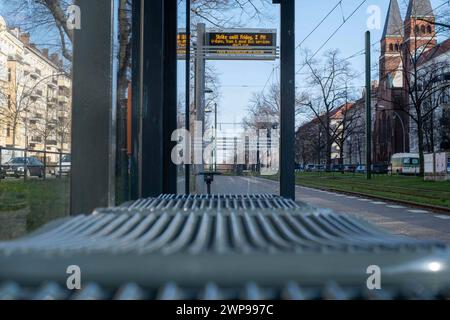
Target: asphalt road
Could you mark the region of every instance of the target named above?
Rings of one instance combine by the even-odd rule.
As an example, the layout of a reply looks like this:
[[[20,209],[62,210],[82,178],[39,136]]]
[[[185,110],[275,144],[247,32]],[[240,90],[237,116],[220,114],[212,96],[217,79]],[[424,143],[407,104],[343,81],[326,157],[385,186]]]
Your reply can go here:
[[[311,205],[318,207],[329,208],[339,213],[347,214],[365,219],[388,231],[395,234],[406,235],[417,239],[436,240],[450,243],[450,215],[431,212],[424,210],[394,203],[365,198],[351,196],[308,188],[296,186],[296,200],[305,202]],[[259,178],[244,177],[220,176],[215,178],[212,188],[212,193],[231,194],[238,194],[261,193],[279,194],[278,182],[268,180]]]

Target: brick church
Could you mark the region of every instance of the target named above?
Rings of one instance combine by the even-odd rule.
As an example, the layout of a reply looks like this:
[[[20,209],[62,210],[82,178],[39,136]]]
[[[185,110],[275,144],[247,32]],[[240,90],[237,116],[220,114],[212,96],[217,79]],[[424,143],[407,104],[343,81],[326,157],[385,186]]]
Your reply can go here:
[[[406,89],[410,82],[406,78],[410,74],[409,70],[412,68],[411,53],[416,50],[433,51],[444,44],[446,49],[441,52],[450,53],[449,40],[438,45],[436,37],[435,17],[430,0],[410,0],[404,20],[402,19],[400,10],[397,0],[391,0],[381,41],[381,49],[379,61],[379,84],[376,102],[373,144],[374,161],[378,163],[388,163],[392,154],[406,152],[417,152],[413,146],[412,122],[409,115],[405,112],[409,105],[409,96]]]

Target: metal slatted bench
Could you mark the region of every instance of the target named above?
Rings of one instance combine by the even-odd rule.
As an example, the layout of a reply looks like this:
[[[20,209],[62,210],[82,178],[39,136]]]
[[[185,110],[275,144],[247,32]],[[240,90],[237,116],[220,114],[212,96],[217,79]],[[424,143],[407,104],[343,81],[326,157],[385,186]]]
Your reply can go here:
[[[387,233],[362,220],[320,209],[272,195],[200,195],[185,196],[163,195],[157,198],[142,199],[114,208],[96,209],[93,214],[72,217],[53,222],[27,237],[13,241],[0,243],[0,298],[25,299],[198,299],[312,299],[329,298],[336,299],[381,298],[448,297],[450,253],[446,245],[434,242],[420,241]],[[368,265],[379,265],[382,271],[383,291],[369,291],[366,287]],[[83,287],[80,291],[69,291],[65,286],[67,277],[66,270],[71,264],[81,267]]]

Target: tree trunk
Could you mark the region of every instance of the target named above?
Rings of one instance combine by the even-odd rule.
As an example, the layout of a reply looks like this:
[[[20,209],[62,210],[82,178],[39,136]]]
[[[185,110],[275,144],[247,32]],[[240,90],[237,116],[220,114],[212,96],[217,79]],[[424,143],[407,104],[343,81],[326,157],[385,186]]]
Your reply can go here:
[[[329,136],[329,134],[327,134],[326,143],[326,169],[327,171],[330,170],[331,164],[331,154],[332,144],[331,140]]]
[[[340,163],[341,165],[344,164],[344,143],[342,143],[342,145],[340,147]]]
[[[419,155],[420,167],[420,171],[419,175],[423,177],[424,175],[424,138],[423,125],[422,116],[419,111],[417,116],[418,140]]]
[[[14,149],[16,146],[16,134],[17,124],[15,124],[14,126],[13,124],[12,133],[13,143],[12,145]],[[12,153],[12,157],[15,157],[15,150],[13,150]]]
[[[330,122],[331,120],[329,116],[327,116],[326,121],[327,121],[326,126],[326,170],[327,172],[330,168],[331,164],[331,153],[332,143],[330,135],[330,130],[331,130],[330,126]]]

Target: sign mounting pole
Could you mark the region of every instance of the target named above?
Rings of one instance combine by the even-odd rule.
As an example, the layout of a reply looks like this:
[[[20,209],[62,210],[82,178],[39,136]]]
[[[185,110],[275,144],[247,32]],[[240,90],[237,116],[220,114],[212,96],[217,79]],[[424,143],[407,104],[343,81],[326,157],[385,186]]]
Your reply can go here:
[[[204,193],[204,182],[202,177],[197,174],[204,171],[203,158],[203,137],[205,122],[205,61],[204,50],[205,28],[206,30],[205,24],[199,23],[197,26],[197,41],[195,62],[195,95],[196,121],[201,127],[195,125],[195,132],[193,145],[194,147],[194,157],[196,170],[195,185],[196,193],[200,194]],[[200,147],[201,152],[197,151]],[[197,144],[201,143],[200,146]]]
[[[366,123],[366,179],[370,180],[372,177],[371,167],[372,163],[372,141],[371,134],[372,130],[371,97],[371,41],[371,36],[370,31],[366,31],[366,58],[365,62],[366,70]]]
[[[295,137],[295,0],[283,0],[280,5],[281,9],[281,51],[280,55],[281,59],[280,65],[281,75],[281,91],[280,130],[280,175],[280,194],[281,196],[295,200],[295,161],[294,157]]]

